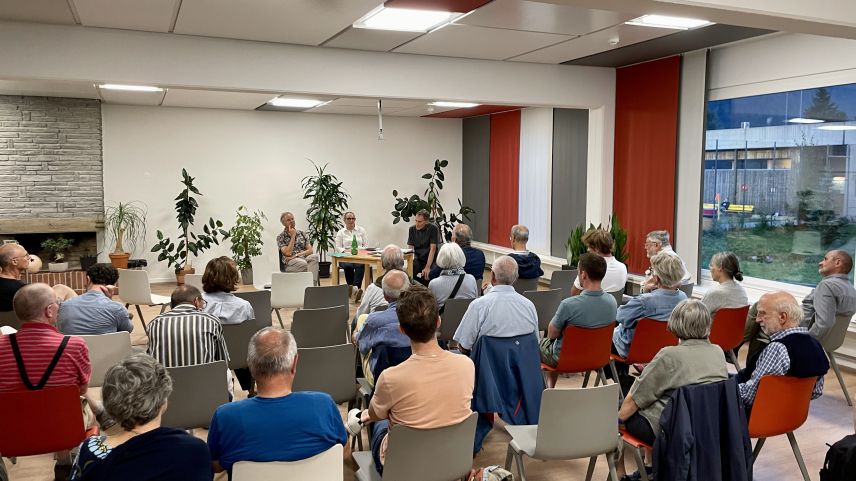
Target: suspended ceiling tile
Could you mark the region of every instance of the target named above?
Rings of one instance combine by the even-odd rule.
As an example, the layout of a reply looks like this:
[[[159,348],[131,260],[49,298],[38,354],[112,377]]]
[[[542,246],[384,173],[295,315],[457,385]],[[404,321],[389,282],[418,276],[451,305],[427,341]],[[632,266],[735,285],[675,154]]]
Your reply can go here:
[[[261,0],[245,1],[223,0],[182,0],[181,6],[174,33],[311,45],[318,45],[348,27],[361,17],[382,3],[382,0]]]
[[[495,0],[455,23],[475,26],[490,27],[537,32],[543,32],[578,36],[613,26],[633,18],[633,14],[624,14],[617,12],[590,9],[522,0]]]
[[[427,116],[431,114],[444,112],[454,110],[456,109],[452,108],[442,107],[430,106],[426,105],[404,109],[399,111],[394,114],[397,116],[409,116],[418,117]]]
[[[509,60],[517,61],[557,64],[570,60],[584,57],[656,38],[674,34],[680,31],[678,30],[621,24],[613,27],[569,40],[565,42],[518,56]],[[611,45],[610,40],[619,39],[617,44]]]
[[[98,89],[104,102],[115,104],[133,105],[156,106],[160,105],[164,97],[165,92],[140,92]]]
[[[459,25],[450,25],[422,37],[394,50],[396,52],[481,59],[501,60],[567,40],[570,36],[551,34]]]
[[[377,98],[340,97],[336,99],[328,105],[341,105],[367,107],[377,108]],[[411,100],[389,99],[383,99],[383,104],[382,105],[384,110],[389,109],[401,109],[425,106],[428,102],[424,100]]]
[[[348,30],[325,44],[326,47],[331,47],[375,51],[388,51],[396,47],[421,35],[421,32],[405,32],[358,28],[350,27]]]
[[[338,105],[334,103],[330,103],[305,111],[308,113],[321,113],[340,114],[376,116],[378,114],[376,106],[364,106]],[[386,115],[396,115],[396,111],[402,109],[387,109],[385,108],[383,113]]]
[[[43,96],[54,97],[86,98],[95,99],[99,98],[98,93],[92,82],[57,81],[31,80],[24,81],[10,80],[0,80],[0,94],[7,95]]]
[[[114,28],[160,32],[168,32],[171,26],[173,18],[178,7],[178,0],[73,0],[81,22],[84,26]]]
[[[496,105],[479,105],[474,107],[451,109],[439,112],[431,113],[423,116],[433,118],[467,118],[498,113],[506,112],[514,110],[520,110],[526,107],[518,106]]]
[[[75,20],[66,0],[2,0],[0,3],[0,20],[6,20],[57,24],[76,24]]]
[[[277,96],[272,93],[255,93],[180,89],[169,89],[164,98],[162,105],[168,107],[186,107],[253,110]]]

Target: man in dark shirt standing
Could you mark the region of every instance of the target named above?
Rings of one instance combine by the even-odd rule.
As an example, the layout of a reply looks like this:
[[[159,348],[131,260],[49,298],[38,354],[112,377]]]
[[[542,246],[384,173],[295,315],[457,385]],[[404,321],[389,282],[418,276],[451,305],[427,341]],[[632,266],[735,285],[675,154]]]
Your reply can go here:
[[[430,271],[437,251],[437,246],[440,242],[440,235],[439,228],[434,224],[429,222],[430,215],[428,211],[423,209],[418,212],[415,217],[415,225],[410,227],[407,241],[408,247],[414,250],[414,256],[413,267],[414,279],[424,285],[428,284]]]

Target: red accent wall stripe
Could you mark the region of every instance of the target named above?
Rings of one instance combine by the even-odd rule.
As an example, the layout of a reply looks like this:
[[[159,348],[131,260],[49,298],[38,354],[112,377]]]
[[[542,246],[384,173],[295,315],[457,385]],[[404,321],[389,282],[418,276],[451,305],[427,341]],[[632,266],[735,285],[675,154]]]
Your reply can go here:
[[[518,222],[519,176],[519,158],[521,114],[518,110],[504,113],[491,115],[490,120],[490,142],[489,219],[489,243],[502,246],[511,247],[509,236],[511,227]]]
[[[650,265],[644,251],[645,234],[653,230],[666,229],[674,236],[676,179],[676,157],[680,69],[681,57],[676,56],[618,69],[616,75],[615,146],[614,155],[614,209],[628,234],[628,248],[630,255],[628,266],[630,272],[641,273]]]

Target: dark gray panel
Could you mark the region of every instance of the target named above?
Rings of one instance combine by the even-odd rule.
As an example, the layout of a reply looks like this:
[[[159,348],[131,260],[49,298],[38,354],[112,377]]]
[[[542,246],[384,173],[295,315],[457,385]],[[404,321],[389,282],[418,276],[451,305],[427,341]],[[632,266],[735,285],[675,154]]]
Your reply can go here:
[[[490,115],[463,119],[463,148],[462,157],[463,161],[462,172],[462,202],[475,210],[476,214],[471,215],[468,223],[472,227],[474,240],[482,242],[488,242],[489,190],[490,162]]]
[[[553,120],[552,198],[551,217],[551,255],[558,257],[566,257],[565,244],[570,231],[573,227],[586,221],[588,111],[587,109],[559,109],[554,111]]]

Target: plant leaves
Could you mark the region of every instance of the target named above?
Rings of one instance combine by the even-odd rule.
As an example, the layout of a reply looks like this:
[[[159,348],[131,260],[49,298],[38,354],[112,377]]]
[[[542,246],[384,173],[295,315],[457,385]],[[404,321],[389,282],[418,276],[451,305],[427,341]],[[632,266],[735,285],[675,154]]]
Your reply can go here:
[[[443,160],[441,161],[440,162],[440,166],[444,168],[448,166],[448,162],[447,160]]]
[[[425,174],[423,174],[422,177],[424,179],[431,179],[432,177],[432,175],[427,173]]]

